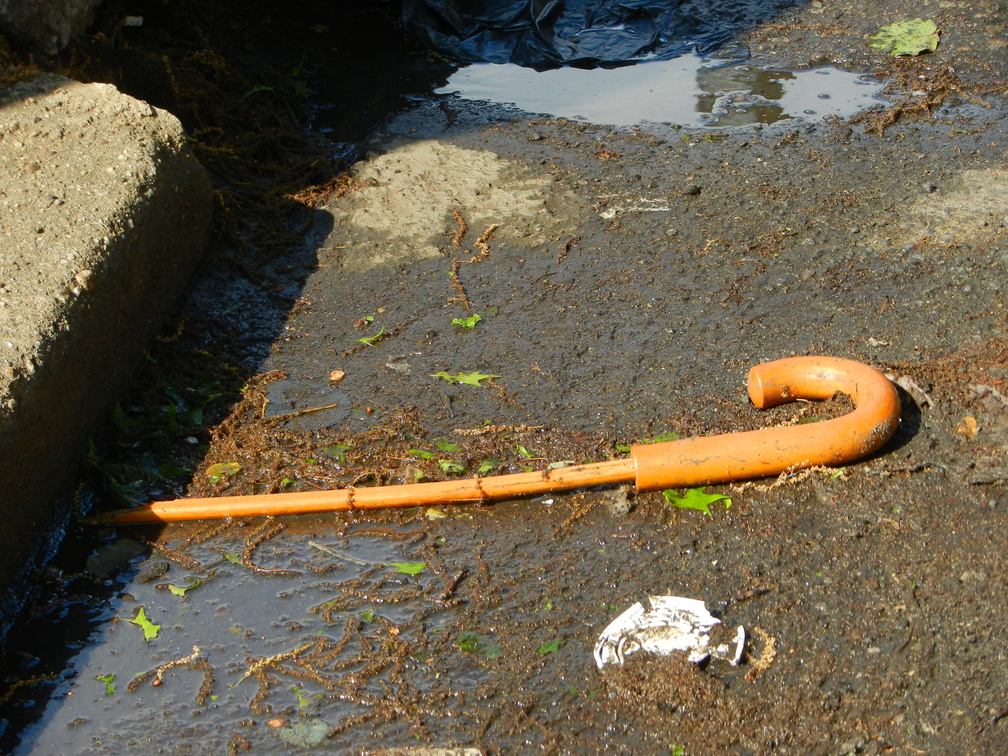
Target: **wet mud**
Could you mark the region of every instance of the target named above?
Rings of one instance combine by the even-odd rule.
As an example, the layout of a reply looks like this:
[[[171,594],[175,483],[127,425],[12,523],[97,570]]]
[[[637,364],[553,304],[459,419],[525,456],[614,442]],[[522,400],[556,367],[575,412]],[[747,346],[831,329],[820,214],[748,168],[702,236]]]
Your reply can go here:
[[[484,753],[999,753],[1008,747],[1003,666],[1008,500],[1008,341],[1003,300],[1008,256],[1003,69],[1004,8],[944,2],[941,46],[932,58],[893,61],[863,45],[878,24],[879,5],[810,3],[746,33],[752,53],[773,66],[843,64],[889,81],[889,105],[856,118],[791,121],[734,129],[595,126],[450,98],[426,99],[395,113],[368,134],[338,182],[302,186],[312,208],[304,243],[266,261],[211,265],[115,420],[93,463],[101,475],[82,489],[82,507],[113,508],[117,463],[135,471],[173,462],[181,471],[130,476],[145,498],[322,489],[497,474],[625,456],[628,445],[670,433],[693,436],[812,421],[846,410],[843,402],[755,410],[745,398],[744,379],[750,365],[795,354],[829,354],[877,365],[899,385],[904,419],[894,439],[873,457],[849,467],[713,488],[732,499],[706,513],[675,508],[664,496],[617,488],[478,507],[439,507],[125,529],[72,528],[36,604],[13,634],[2,703],[15,727],[2,734],[18,753],[388,752],[403,747],[473,747]],[[597,670],[591,651],[601,631],[634,601],[662,593],[700,599],[728,626],[744,625],[749,636],[741,666],[632,655],[624,667]],[[160,435],[129,436],[149,410],[159,396]],[[924,10],[885,3],[886,19]]]

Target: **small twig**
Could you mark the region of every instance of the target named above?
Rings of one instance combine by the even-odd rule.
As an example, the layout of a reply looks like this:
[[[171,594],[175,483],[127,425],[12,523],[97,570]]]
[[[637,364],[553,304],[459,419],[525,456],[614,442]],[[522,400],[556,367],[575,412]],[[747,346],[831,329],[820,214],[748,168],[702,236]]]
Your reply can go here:
[[[322,411],[338,407],[340,402],[334,403],[318,407],[309,408],[287,413],[268,418],[270,422],[279,423],[294,418],[308,414]]]
[[[371,563],[367,561],[344,553],[338,552],[324,545],[310,540],[307,544],[311,547],[337,558],[357,565],[366,566],[370,565]]]

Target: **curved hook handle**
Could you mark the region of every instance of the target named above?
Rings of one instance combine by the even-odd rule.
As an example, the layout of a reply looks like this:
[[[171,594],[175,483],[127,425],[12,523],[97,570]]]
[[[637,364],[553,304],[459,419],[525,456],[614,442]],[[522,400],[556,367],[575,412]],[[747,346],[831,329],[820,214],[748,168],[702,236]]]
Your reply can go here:
[[[900,421],[900,401],[894,385],[876,369],[855,361],[829,357],[795,357],[757,365],[750,370],[748,385],[750,400],[761,409],[799,399],[824,400],[838,392],[849,395],[856,409],[843,416],[815,423],[688,439],[650,445],[635,445],[630,453],[636,464],[636,487],[640,492],[774,476],[784,472],[816,466],[833,466],[845,464],[877,450],[895,433]]]

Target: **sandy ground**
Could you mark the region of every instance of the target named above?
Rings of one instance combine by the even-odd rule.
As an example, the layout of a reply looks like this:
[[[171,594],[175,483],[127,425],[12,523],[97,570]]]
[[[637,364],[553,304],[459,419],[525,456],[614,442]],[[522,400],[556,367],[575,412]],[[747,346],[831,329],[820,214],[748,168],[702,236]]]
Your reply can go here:
[[[485,753],[1000,753],[1008,747],[1004,680],[1008,418],[1008,349],[1002,293],[1008,264],[1004,106],[1004,7],[993,3],[914,4],[909,16],[934,12],[944,35],[936,55],[897,63],[866,47],[863,35],[908,12],[898,1],[868,4],[812,3],[749,33],[753,54],[774,64],[833,61],[893,76],[896,111],[864,121],[785,122],[758,129],[612,129],[532,117],[501,118],[499,110],[456,102],[420,104],[375,131],[343,187],[318,207],[312,244],[266,266],[259,287],[230,271],[210,271],[192,293],[180,352],[195,360],[227,343],[232,366],[250,377],[208,430],[184,430],[177,443],[201,450],[189,493],[219,494],[397,483],[618,457],[626,444],[673,432],[688,437],[819,419],[845,407],[787,406],[762,414],[746,402],[743,380],[750,365],[794,354],[832,354],[877,365],[900,384],[904,420],[893,441],[874,457],[846,468],[711,489],[732,498],[705,513],[674,508],[662,495],[603,490],[497,505],[167,527],[159,532],[135,531],[72,535],[76,550],[49,576],[56,599],[36,613],[36,627],[76,595],[112,579],[125,561],[134,571],[93,614],[39,724],[24,731],[22,753],[185,753],[308,750],[390,753],[396,748],[471,746]],[[591,651],[604,626],[637,599],[661,593],[699,598],[728,626],[748,629],[747,653],[740,667],[638,656],[621,669],[597,670]],[[268,290],[290,302],[280,323],[270,319]],[[147,641],[137,609],[160,628]],[[436,376],[489,375],[471,385]],[[451,322],[480,314],[471,330]],[[143,410],[126,402],[126,420]]]

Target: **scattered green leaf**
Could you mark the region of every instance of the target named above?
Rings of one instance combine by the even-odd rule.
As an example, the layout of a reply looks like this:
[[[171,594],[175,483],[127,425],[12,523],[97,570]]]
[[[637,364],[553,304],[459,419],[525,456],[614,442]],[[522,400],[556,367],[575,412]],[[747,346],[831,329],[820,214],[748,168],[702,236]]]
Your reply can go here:
[[[329,727],[324,720],[317,718],[302,719],[276,729],[275,734],[287,745],[299,748],[314,748],[322,744],[328,736]]]
[[[144,634],[144,638],[147,642],[158,637],[161,625],[152,623],[147,617],[143,607],[139,607],[138,612],[135,618],[127,620],[126,621],[137,625],[142,628]]]
[[[473,632],[465,632],[459,638],[456,643],[461,650],[468,653],[481,653],[488,659],[493,659],[498,658],[501,654],[501,648],[499,642],[491,641]]]
[[[726,509],[730,508],[732,502],[729,496],[721,494],[709,494],[704,492],[704,487],[688,489],[684,495],[680,497],[674,490],[662,491],[665,499],[678,508],[699,510],[711,516],[710,505],[724,500]]]
[[[445,459],[439,459],[438,463],[440,470],[444,473],[458,473],[466,471],[465,465],[456,461]]]
[[[114,682],[115,678],[115,674],[101,675],[96,675],[95,679],[105,683],[106,692],[106,696],[112,696],[116,690],[116,686]]]
[[[188,580],[192,581],[189,585],[180,587],[173,584],[168,584],[168,590],[174,595],[185,597],[187,591],[191,590],[201,585],[200,579],[194,576],[190,576]]]
[[[444,440],[436,442],[436,446],[439,450],[451,453],[461,452],[461,447],[454,443]]]
[[[117,427],[122,428],[126,427],[128,423],[126,413],[118,402],[114,406],[109,415],[110,422]]]
[[[425,460],[431,460],[434,456],[435,453],[418,449],[409,449],[408,453],[418,457]]]
[[[659,434],[652,438],[640,442],[643,444],[649,444],[662,443],[679,439],[679,436],[676,432],[667,432],[665,433]]]
[[[477,314],[473,314],[466,318],[456,318],[451,321],[453,325],[457,326],[465,330],[470,330],[474,329],[477,323],[482,321],[482,317]]]
[[[172,463],[166,463],[157,467],[156,471],[159,476],[163,478],[170,478],[185,477],[191,474],[192,470],[187,468],[181,467]]]
[[[445,371],[440,371],[432,376],[451,382],[476,386],[481,386],[481,380],[498,378],[498,375],[481,374],[477,370],[469,373],[460,372],[456,374],[451,374]]]
[[[291,485],[294,481],[292,479],[288,477],[284,477],[281,481],[281,486],[284,487]]]
[[[373,607],[369,607],[369,608],[358,613],[358,615],[364,622],[369,623],[373,622],[376,616],[376,611]]]
[[[463,651],[470,653],[474,653],[478,652],[479,644],[479,636],[475,633],[471,632],[467,632],[462,634],[457,642],[458,647]]]
[[[372,346],[387,335],[387,334],[383,326],[378,333],[373,336],[359,338],[357,341],[366,345]]]
[[[497,466],[501,464],[500,460],[489,458],[487,458],[482,460],[476,471],[477,475],[481,475],[493,471]]]
[[[539,647],[538,652],[541,655],[549,654],[557,651],[561,647],[562,643],[561,641],[552,641],[544,643]]]
[[[337,459],[337,461],[341,463],[345,462],[345,452],[352,448],[350,445],[333,445],[323,449],[323,452],[328,455]]]
[[[934,52],[939,42],[939,35],[935,21],[917,18],[912,20],[899,22],[881,27],[879,31],[869,37],[869,43],[872,48],[882,50],[893,56],[916,56],[926,52]]]
[[[244,93],[243,97],[248,97],[254,94],[262,92],[268,92],[273,91],[273,88],[268,86],[262,85],[256,85],[251,88],[246,92]]]
[[[551,611],[554,607],[554,605],[551,598],[547,598],[545,602],[541,606],[537,607],[532,612],[537,613],[541,611]]]
[[[234,552],[230,552],[225,554],[225,558],[230,562],[234,564],[240,564],[240,554]]]
[[[535,457],[532,452],[522,445],[516,445],[517,453],[522,457],[527,459]]]
[[[397,568],[397,572],[409,575],[419,575],[426,567],[426,562],[391,562],[390,565]]]
[[[216,463],[207,468],[206,475],[210,477],[216,477],[220,478],[224,476],[232,476],[238,473],[242,468],[241,464],[237,462]]]

